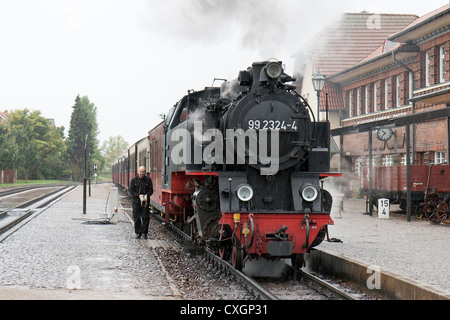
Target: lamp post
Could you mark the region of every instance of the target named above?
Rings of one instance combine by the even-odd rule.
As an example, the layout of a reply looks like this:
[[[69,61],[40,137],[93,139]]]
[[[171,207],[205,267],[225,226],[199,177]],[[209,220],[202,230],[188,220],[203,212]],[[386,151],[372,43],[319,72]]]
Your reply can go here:
[[[318,70],[316,74],[313,76],[312,80],[314,89],[317,93],[317,117],[316,121],[318,122],[319,121],[320,107],[320,93],[323,89],[325,84],[326,78],[320,72],[320,70]]]

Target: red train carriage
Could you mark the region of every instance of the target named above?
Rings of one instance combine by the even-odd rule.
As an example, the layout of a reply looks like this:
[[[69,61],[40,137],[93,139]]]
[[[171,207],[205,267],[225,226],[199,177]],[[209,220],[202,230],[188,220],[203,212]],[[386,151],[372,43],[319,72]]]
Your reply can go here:
[[[450,194],[450,165],[446,164],[441,164],[437,165],[411,165],[411,183],[412,207],[413,211],[419,216],[423,211],[428,215],[434,213],[434,217],[438,218],[435,211],[438,205],[443,202],[447,194]],[[406,178],[406,166],[402,165],[397,166],[377,167],[373,168],[373,187],[374,205],[379,198],[385,198],[390,199],[391,203],[396,203],[400,204],[400,208],[406,210],[406,193],[407,189]],[[363,194],[368,195],[369,191],[368,172],[368,168],[364,168],[362,178]],[[428,203],[432,200],[431,198],[435,199],[429,206]]]
[[[162,145],[163,147],[162,140],[164,123],[162,122],[156,126],[156,127],[149,131],[148,142],[149,140],[149,160],[147,170],[151,179],[152,179],[154,192],[151,198],[151,205],[160,211],[164,212],[163,198],[162,191]]]

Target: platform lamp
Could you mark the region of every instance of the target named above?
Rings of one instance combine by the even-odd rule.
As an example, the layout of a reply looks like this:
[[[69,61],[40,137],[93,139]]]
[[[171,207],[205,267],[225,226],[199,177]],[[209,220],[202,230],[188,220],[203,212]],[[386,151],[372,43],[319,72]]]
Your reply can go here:
[[[317,93],[317,120],[315,121],[319,121],[320,107],[320,93],[323,89],[325,84],[326,79],[325,76],[320,73],[320,70],[318,70],[316,74],[313,76],[312,80],[314,89]]]

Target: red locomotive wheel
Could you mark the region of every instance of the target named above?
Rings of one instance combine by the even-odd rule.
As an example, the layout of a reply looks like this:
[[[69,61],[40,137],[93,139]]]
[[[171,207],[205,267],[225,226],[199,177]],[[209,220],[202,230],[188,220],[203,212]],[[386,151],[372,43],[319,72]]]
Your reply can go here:
[[[442,202],[437,208],[437,215],[440,221],[446,224],[450,224],[449,205],[446,203],[448,202]]]

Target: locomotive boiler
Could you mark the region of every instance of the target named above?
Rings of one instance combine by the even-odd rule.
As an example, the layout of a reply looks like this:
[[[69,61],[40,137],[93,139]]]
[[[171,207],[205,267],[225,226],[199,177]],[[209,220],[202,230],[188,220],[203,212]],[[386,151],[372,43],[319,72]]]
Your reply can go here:
[[[166,221],[177,225],[191,236],[192,240],[205,243],[222,258],[231,261],[235,268],[242,269],[246,260],[264,257],[268,259],[291,258],[294,265],[300,267],[303,263],[303,254],[321,242],[327,235],[327,226],[334,223],[330,216],[332,201],[330,193],[323,189],[321,181],[334,173],[330,173],[330,123],[316,121],[308,104],[296,91],[291,82],[295,80],[284,72],[282,63],[278,61],[254,62],[251,67],[239,72],[237,79],[224,82],[220,88],[214,87],[195,92],[191,91],[174,106],[160,125],[150,131],[148,139],[148,156],[147,166],[156,191],[151,198],[151,205],[165,215]]]

